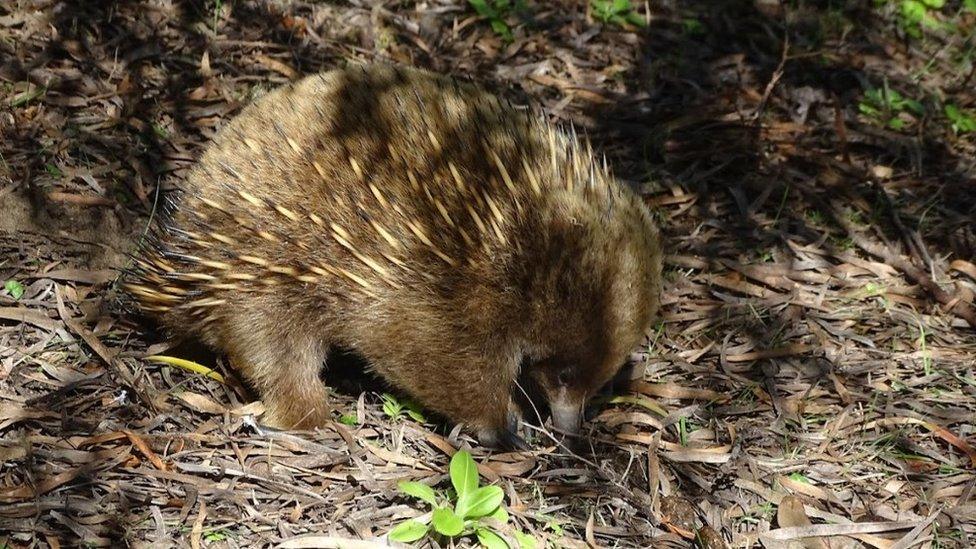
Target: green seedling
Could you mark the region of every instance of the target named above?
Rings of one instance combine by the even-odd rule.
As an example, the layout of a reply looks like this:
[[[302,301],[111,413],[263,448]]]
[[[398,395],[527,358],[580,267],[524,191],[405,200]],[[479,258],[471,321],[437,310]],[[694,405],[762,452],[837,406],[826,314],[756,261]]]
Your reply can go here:
[[[389,393],[383,393],[381,397],[383,404],[383,412],[392,420],[398,420],[401,416],[405,415],[419,423],[427,422],[418,403],[406,399],[401,400]]]
[[[593,16],[601,21],[605,23],[613,23],[620,26],[624,26],[628,24],[642,28],[646,26],[646,21],[637,13],[632,5],[630,0],[591,0],[591,7]]]
[[[963,110],[956,106],[948,103],[944,108],[944,112],[950,123],[951,128],[956,135],[965,133],[976,132],[976,114],[968,110]]]
[[[159,123],[154,122],[151,125],[153,131],[156,136],[162,139],[168,139],[169,135],[165,127]]]
[[[919,101],[904,97],[896,91],[889,88],[886,83],[882,88],[873,88],[866,91],[862,100],[859,104],[859,111],[874,122],[894,130],[901,130],[905,128],[907,122],[903,115],[912,115],[918,117],[924,115],[925,109]]]
[[[44,166],[46,172],[50,175],[55,178],[60,178],[63,176],[63,172],[55,165],[47,162]]]
[[[855,244],[852,238],[846,237],[831,237],[831,241],[836,247],[842,251],[848,251],[854,248]]]
[[[202,538],[209,543],[213,543],[228,540],[228,535],[222,530],[216,530],[205,533]]]
[[[687,418],[688,417],[684,416],[679,417],[678,426],[679,441],[682,446],[687,446],[688,440],[688,431]]]
[[[341,424],[349,426],[355,426],[359,424],[358,419],[356,414],[344,414],[338,420]]]
[[[920,319],[917,319],[919,331],[919,343],[923,361],[923,370],[925,375],[928,376],[932,374],[933,369],[931,355],[927,349],[927,342],[925,326]]]
[[[921,36],[923,28],[936,29],[941,25],[939,21],[933,14],[945,6],[945,0],[903,0],[899,2],[900,22],[901,26],[907,34],[916,38]]]
[[[6,281],[3,287],[14,300],[18,300],[25,294],[25,289],[23,285],[19,282],[15,280],[11,279]]]
[[[681,21],[683,32],[688,35],[695,36],[705,35],[705,26],[697,19],[693,18],[686,18]],[[642,23],[645,20],[641,19]]]
[[[26,105],[32,101],[46,94],[47,88],[45,87],[34,86],[12,98],[10,102],[10,107],[20,107]]]
[[[223,0],[215,0],[212,11],[212,29],[215,34],[223,11]]]
[[[498,35],[506,42],[511,42],[514,38],[510,27],[507,21],[512,15],[522,13],[527,9],[524,0],[468,0],[468,2],[482,18],[488,21],[493,31]]]
[[[789,478],[794,481],[806,484],[811,484],[808,478],[803,474],[798,472],[790,473]]]
[[[406,543],[413,543],[427,536],[449,540],[475,537],[482,546],[491,549],[535,549],[537,545],[534,538],[518,530],[514,531],[515,545],[511,545],[499,532],[496,525],[508,524],[509,516],[504,505],[504,491],[496,485],[480,486],[476,464],[468,451],[459,451],[452,457],[449,468],[449,474],[454,493],[438,493],[432,487],[418,482],[404,481],[398,484],[400,491],[430,505],[432,511],[429,525],[412,518],[396,526],[388,535],[389,540]]]

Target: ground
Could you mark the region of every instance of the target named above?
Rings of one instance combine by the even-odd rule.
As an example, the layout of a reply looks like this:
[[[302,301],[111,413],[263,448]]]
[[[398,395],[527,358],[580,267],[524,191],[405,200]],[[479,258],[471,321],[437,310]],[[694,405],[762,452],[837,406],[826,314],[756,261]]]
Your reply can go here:
[[[402,479],[446,488],[448,456],[466,447],[480,464],[481,480],[502,486],[510,519],[497,530],[511,539],[517,529],[553,547],[970,547],[976,544],[976,377],[974,365],[976,150],[976,3],[971,1],[747,2],[529,2],[523,12],[499,0],[293,2],[137,0],[114,2],[11,0],[0,9],[0,294],[0,546],[351,546],[351,539],[374,540],[428,509],[396,489]],[[386,59],[470,78],[519,104],[541,104],[550,117],[588,134],[620,179],[642,191],[663,229],[667,252],[662,321],[635,357],[632,379],[593,407],[584,450],[571,454],[540,437],[530,453],[492,454],[451,428],[392,412],[375,381],[337,390],[335,427],[311,434],[264,431],[252,419],[261,409],[219,356],[194,359],[226,376],[222,382],[144,357],[179,352],[117,305],[117,268],[147,228],[160,188],[180,180],[213,133],[255,95],[290,79],[347,63]],[[473,545],[471,536],[424,544]]]

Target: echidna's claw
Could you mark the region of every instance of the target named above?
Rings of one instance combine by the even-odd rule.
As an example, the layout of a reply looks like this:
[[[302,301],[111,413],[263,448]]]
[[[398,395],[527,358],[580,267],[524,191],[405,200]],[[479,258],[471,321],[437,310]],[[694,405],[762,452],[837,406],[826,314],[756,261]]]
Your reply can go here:
[[[509,451],[527,451],[531,449],[531,446],[519,435],[511,430],[506,429],[501,436],[499,442],[499,448]]]

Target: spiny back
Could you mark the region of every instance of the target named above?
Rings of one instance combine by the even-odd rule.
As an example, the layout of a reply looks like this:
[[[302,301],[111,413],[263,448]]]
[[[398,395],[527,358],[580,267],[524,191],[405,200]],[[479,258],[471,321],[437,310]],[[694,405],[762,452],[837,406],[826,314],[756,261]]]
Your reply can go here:
[[[233,120],[221,132],[169,204],[168,219],[159,226],[129,287],[147,312],[185,311],[206,324],[211,309],[226,302],[221,292],[265,292],[296,282],[304,289],[296,299],[328,299],[347,303],[379,297],[407,286],[422,286],[434,293],[456,291],[456,284],[467,279],[512,286],[513,280],[501,280],[505,269],[533,252],[525,248],[550,249],[551,221],[574,223],[580,216],[614,222],[614,204],[631,205],[637,199],[611,181],[604,166],[595,162],[588,144],[549,125],[540,115],[523,112],[474,87],[423,71],[383,66],[333,71],[310,77],[264,95]]]

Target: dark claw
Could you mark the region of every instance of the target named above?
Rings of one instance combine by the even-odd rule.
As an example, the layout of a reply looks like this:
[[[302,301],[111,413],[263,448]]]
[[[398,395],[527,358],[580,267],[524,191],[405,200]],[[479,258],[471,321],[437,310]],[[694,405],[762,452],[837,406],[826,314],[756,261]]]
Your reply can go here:
[[[477,438],[482,445],[488,447],[492,447],[506,451],[524,451],[531,450],[531,446],[519,435],[520,417],[515,413],[510,411],[507,416],[506,426],[504,428],[490,429],[485,429],[479,432]]]
[[[517,433],[516,424],[510,422],[508,427],[502,429],[482,431],[478,438],[479,441],[483,446],[490,447],[506,451],[523,451],[530,450],[531,446]]]
[[[502,449],[508,451],[527,451],[531,449],[530,445],[519,435],[510,429],[505,429],[500,435],[498,441],[498,446]]]

